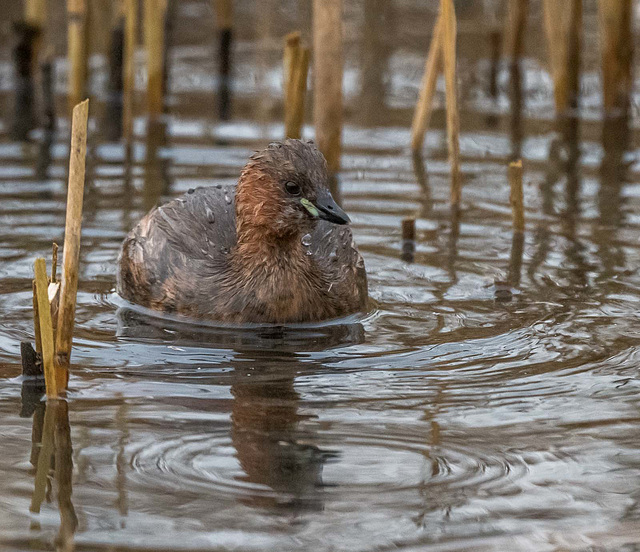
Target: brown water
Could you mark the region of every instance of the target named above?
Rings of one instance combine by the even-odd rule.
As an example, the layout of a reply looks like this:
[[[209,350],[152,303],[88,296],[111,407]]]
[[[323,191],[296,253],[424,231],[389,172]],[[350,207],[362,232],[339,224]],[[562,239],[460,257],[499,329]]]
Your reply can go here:
[[[271,331],[191,327],[155,319],[131,309],[114,294],[115,263],[121,239],[150,206],[199,185],[233,182],[251,151],[282,135],[280,96],[280,38],[295,27],[308,31],[309,3],[237,2],[232,120],[217,120],[215,43],[210,2],[181,0],[175,14],[167,124],[151,127],[138,118],[132,163],[126,165],[123,145],[106,139],[106,61],[98,48],[91,60],[93,102],[75,348],[68,402],[44,408],[27,385],[21,390],[20,341],[32,340],[31,285],[33,259],[49,254],[52,239],[62,243],[69,122],[62,120],[50,148],[40,132],[27,145],[10,141],[12,82],[7,27],[2,42],[2,122],[0,149],[0,550],[47,550],[74,541],[77,550],[300,550],[331,551],[443,550],[633,550],[640,541],[640,386],[637,378],[640,355],[640,179],[635,148],[637,119],[631,119],[628,138],[617,126],[603,148],[595,14],[587,3],[579,143],[564,144],[554,129],[551,83],[546,68],[539,7],[533,2],[523,74],[523,111],[519,119],[510,107],[507,65],[497,67],[497,95],[490,94],[492,2],[458,2],[464,200],[459,221],[450,215],[441,85],[424,167],[414,163],[408,151],[410,121],[437,2],[347,1],[346,111],[341,197],[366,263],[376,310],[363,318],[327,325]],[[524,158],[527,229],[523,244],[512,238],[505,164],[517,154]],[[43,425],[46,448],[55,435],[55,468],[39,514],[30,513]],[[401,260],[400,219],[417,216],[418,241],[413,264]],[[65,76],[61,57],[57,82],[62,107]]]

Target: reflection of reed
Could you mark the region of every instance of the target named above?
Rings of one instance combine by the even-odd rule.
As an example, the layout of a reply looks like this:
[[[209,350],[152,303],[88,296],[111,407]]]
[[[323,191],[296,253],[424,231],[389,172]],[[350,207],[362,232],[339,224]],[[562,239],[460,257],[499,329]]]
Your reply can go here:
[[[128,408],[126,403],[124,399],[118,408],[115,418],[116,425],[120,433],[116,458],[116,474],[115,485],[117,492],[116,506],[120,515],[124,517],[128,514],[128,497],[126,489],[126,484],[127,480],[126,473],[127,462],[125,449],[129,442],[128,413]]]
[[[78,522],[74,507],[71,500],[73,467],[72,454],[72,447],[68,414],[68,405],[65,400],[49,399],[45,405],[35,411],[33,420],[31,461],[36,467],[35,483],[30,508],[30,512],[39,513],[44,500],[51,501],[50,494],[55,486],[61,522],[58,538],[58,545],[60,550],[71,550],[73,537],[77,527]]]
[[[598,224],[593,228],[592,238],[597,247],[597,252],[602,269],[601,277],[605,279],[611,277],[617,268],[625,266],[625,256],[623,247],[616,243],[617,232],[624,222],[623,200],[621,192],[624,184],[628,179],[627,172],[628,166],[624,161],[623,157],[629,146],[629,120],[628,115],[620,117],[606,117],[604,122],[602,140],[604,154],[600,168],[600,184],[597,201],[599,213]]]
[[[432,213],[433,207],[433,201],[427,173],[425,168],[423,159],[419,152],[415,152],[412,156],[412,160],[414,173],[422,192],[420,216],[426,218]]]

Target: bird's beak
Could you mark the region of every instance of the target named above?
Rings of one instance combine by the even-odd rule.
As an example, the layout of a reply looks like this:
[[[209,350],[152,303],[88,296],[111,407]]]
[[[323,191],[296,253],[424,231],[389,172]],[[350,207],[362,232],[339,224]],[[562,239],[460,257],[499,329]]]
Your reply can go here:
[[[318,197],[315,204],[305,198],[301,199],[301,203],[311,215],[328,221],[333,223],[342,225],[350,223],[350,218],[337,204],[329,192],[327,191]]]

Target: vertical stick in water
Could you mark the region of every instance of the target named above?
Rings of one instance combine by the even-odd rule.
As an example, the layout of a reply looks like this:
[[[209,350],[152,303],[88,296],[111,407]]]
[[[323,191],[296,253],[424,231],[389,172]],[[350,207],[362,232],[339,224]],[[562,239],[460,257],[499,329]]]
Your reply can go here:
[[[522,160],[509,163],[508,170],[508,176],[510,187],[510,202],[512,209],[513,224],[514,232],[524,233],[525,227],[524,204],[523,195],[523,175]]]
[[[314,107],[313,112],[317,145],[327,159],[329,171],[335,174],[340,170],[340,163],[343,113],[342,108],[343,50],[342,35],[342,0],[313,0],[313,41],[314,63]]]
[[[87,49],[86,38],[86,21],[87,9],[86,0],[67,0],[68,31],[67,32],[69,72],[68,83],[69,87],[68,94],[69,110],[72,110],[76,104],[80,102],[85,94],[87,69],[86,66],[87,58],[86,53]]]
[[[292,76],[296,60],[300,50],[301,35],[299,31],[288,33],[285,38],[285,43],[283,55],[283,83],[285,110],[286,111],[290,101],[292,85]]]
[[[579,49],[582,21],[582,0],[568,0],[561,2],[554,0],[543,0],[543,7],[545,27],[550,59],[551,70],[554,83],[554,98],[557,114],[562,115],[569,109],[576,108],[579,86]]]
[[[167,0],[144,0],[144,26],[147,66],[147,106],[149,117],[154,118],[162,114],[164,105],[163,99],[164,93],[164,64],[165,20],[167,8]]]
[[[43,28],[46,21],[47,13],[47,0],[25,0],[24,5],[25,22],[40,28],[41,29]]]
[[[451,204],[454,208],[459,206],[461,195],[460,155],[459,140],[459,116],[457,98],[456,59],[456,38],[457,28],[453,0],[441,0],[441,15],[443,23],[443,56],[446,92],[446,108],[447,134],[451,175]]]
[[[427,58],[418,101],[415,110],[412,124],[411,139],[411,145],[414,153],[422,149],[425,137],[429,124],[432,111],[433,98],[435,93],[438,75],[442,66],[442,39],[443,31],[442,18],[440,15],[437,20],[434,28]]]
[[[309,49],[300,46],[300,32],[288,34],[285,40],[284,61],[285,137],[301,139],[304,116],[304,108],[309,60]]]
[[[48,290],[48,280],[46,270],[45,258],[37,258],[34,266],[35,276],[35,287],[37,300],[39,321],[39,329],[42,353],[43,370],[45,376],[46,392],[48,398],[56,398],[58,395],[58,391],[54,366],[54,342],[52,322],[47,290]]]
[[[220,42],[219,55],[219,114],[221,120],[228,120],[230,115],[231,80],[231,51],[233,35],[232,25],[233,21],[232,0],[213,0]]]
[[[63,267],[56,341],[56,364],[62,368],[57,374],[59,378],[57,382],[58,390],[63,392],[66,387],[68,377],[67,370],[70,360],[75,314],[77,290],[83,201],[85,178],[85,166],[87,131],[87,126],[89,102],[86,100],[74,108],[73,114],[69,169],[69,176],[65,233],[63,252]]]
[[[34,112],[34,72],[38,37],[40,33],[39,28],[27,23],[16,23],[13,27],[18,39],[12,53],[15,66],[16,81],[15,86],[14,119],[12,123],[12,137],[16,140],[26,140],[29,132],[36,126]]]
[[[633,42],[632,29],[633,6],[631,0],[599,0],[598,7],[599,14],[600,40],[602,51],[602,61],[604,105],[606,111],[617,110],[619,115],[625,115],[629,105],[629,97],[633,82],[632,75]]]
[[[413,262],[415,253],[415,218],[406,218],[402,220],[402,248],[401,259],[407,262]]]
[[[34,43],[33,60],[33,69],[36,69],[38,62],[39,55],[42,45],[44,35],[45,25],[47,18],[47,0],[25,0],[24,5],[24,22],[29,26],[38,30],[38,34],[35,39]]]
[[[123,70],[123,136],[129,145],[133,132],[133,97],[135,82],[135,69],[134,60],[136,44],[137,30],[137,10],[138,4],[137,0],[123,0],[124,16],[125,20],[124,37]]]
[[[111,39],[109,53],[109,75],[107,87],[108,92],[106,104],[105,132],[110,140],[116,141],[122,137],[123,133],[122,127],[123,119],[123,78],[124,74],[123,67],[124,37],[124,22],[121,9],[117,9],[114,26],[111,32]]]

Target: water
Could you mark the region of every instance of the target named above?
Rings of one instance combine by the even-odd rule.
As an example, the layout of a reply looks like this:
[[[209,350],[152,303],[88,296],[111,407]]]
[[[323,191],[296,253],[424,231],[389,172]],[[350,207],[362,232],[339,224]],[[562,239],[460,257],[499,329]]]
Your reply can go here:
[[[530,15],[528,55],[523,64],[524,109],[520,129],[510,109],[507,66],[497,68],[497,97],[489,95],[489,30],[481,2],[459,3],[463,208],[458,218],[448,209],[449,183],[441,84],[423,166],[408,154],[410,121],[435,8],[418,2],[346,1],[348,38],[345,84],[347,119],[340,196],[366,264],[375,309],[366,316],[323,325],[281,329],[189,327],[172,320],[158,320],[132,308],[115,295],[115,263],[121,238],[152,205],[202,185],[232,185],[250,152],[281,136],[279,75],[280,37],[306,20],[309,4],[237,2],[238,36],[234,52],[234,119],[218,122],[210,2],[182,1],[176,17],[167,125],[149,125],[137,118],[132,162],[126,165],[124,147],[105,138],[105,61],[98,53],[92,57],[92,114],[76,335],[68,404],[51,404],[47,413],[20,378],[20,341],[32,340],[31,281],[34,258],[49,255],[52,240],[63,243],[68,122],[62,119],[50,150],[41,134],[29,145],[10,141],[11,87],[4,82],[0,175],[0,416],[0,546],[12,550],[48,550],[73,540],[77,550],[299,550],[334,551],[437,550],[632,550],[640,540],[639,384],[640,332],[640,183],[635,147],[637,120],[632,118],[629,138],[602,143],[595,13],[586,10],[579,155],[557,138],[538,7]],[[512,236],[505,165],[518,150],[524,161],[527,229],[523,242]],[[56,440],[55,470],[38,514],[31,513],[42,426]],[[399,220],[416,215],[418,238],[413,263],[404,262]],[[2,74],[10,75],[7,31],[2,39]],[[64,67],[59,67],[58,92],[63,93]]]

